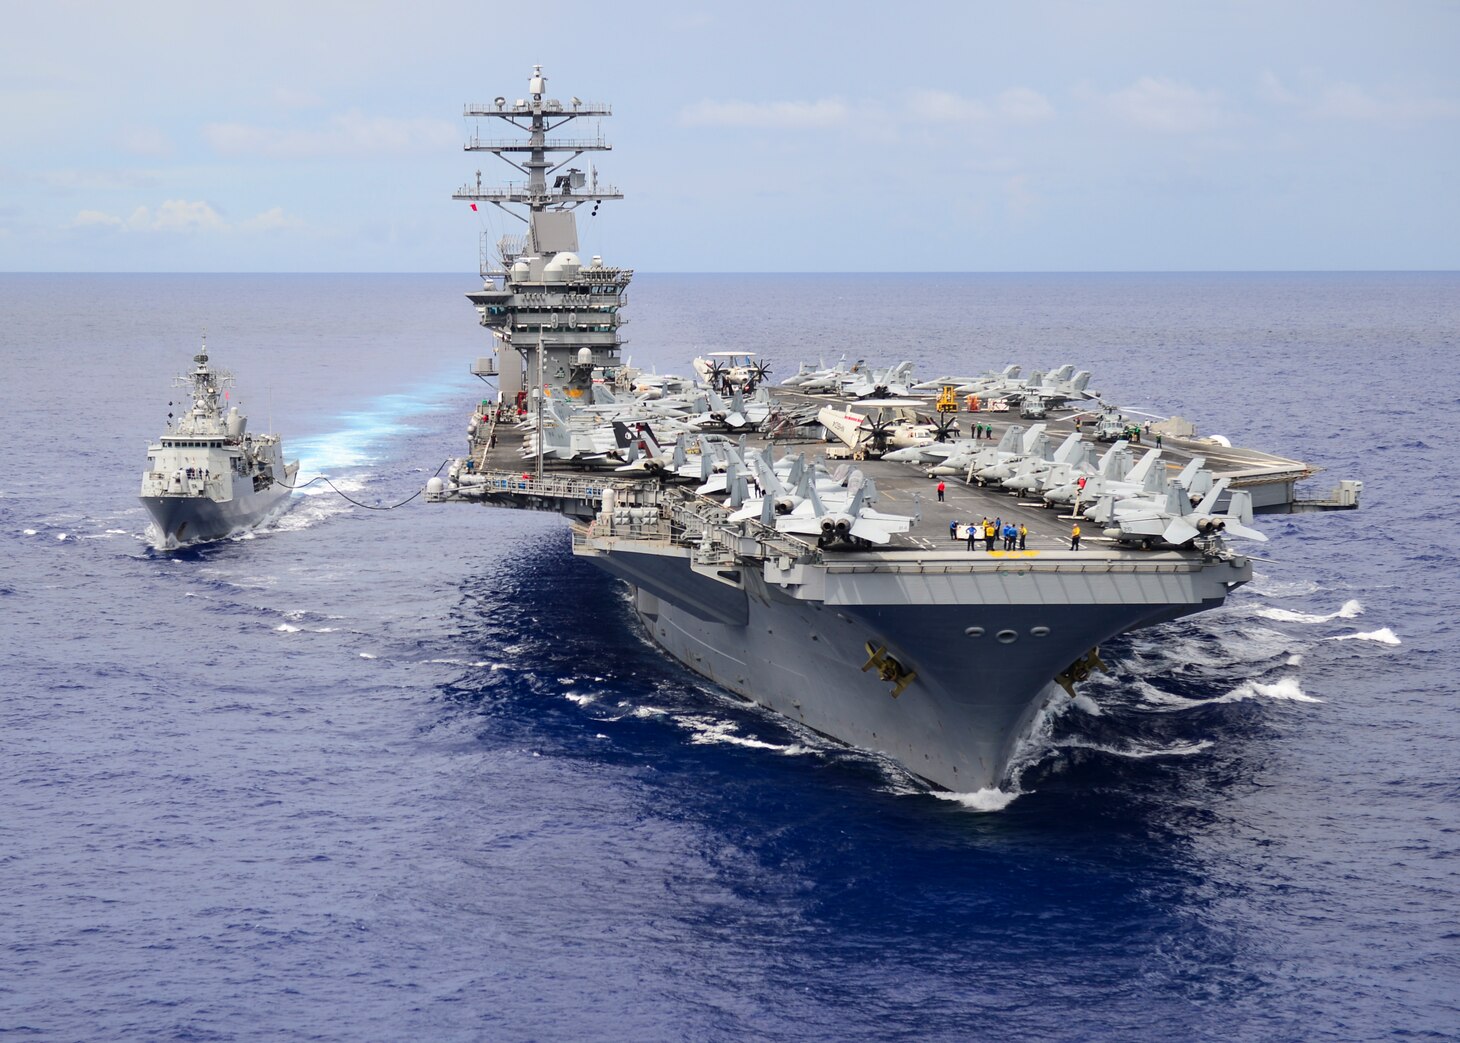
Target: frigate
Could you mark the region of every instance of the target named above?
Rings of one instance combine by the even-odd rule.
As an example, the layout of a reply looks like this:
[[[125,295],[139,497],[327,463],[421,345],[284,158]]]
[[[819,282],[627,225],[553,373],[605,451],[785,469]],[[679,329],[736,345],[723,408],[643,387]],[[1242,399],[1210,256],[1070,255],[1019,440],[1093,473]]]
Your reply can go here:
[[[253,527],[285,508],[299,468],[298,460],[285,464],[281,439],[274,433],[254,434],[247,431],[247,418],[235,405],[225,409],[225,389],[235,386],[233,375],[212,365],[204,338],[190,371],[175,378],[173,385],[181,390],[180,414],[169,413],[167,431],[148,447],[147,467],[142,476],[140,499],[151,516],[155,542],[160,548],[208,541]]]
[[[1316,470],[1300,462],[1202,439],[1176,424],[1140,446],[1137,426],[1097,461],[1092,429],[1073,415],[1024,428],[1000,397],[960,419],[984,440],[962,439],[969,469],[900,462],[885,441],[894,424],[848,399],[870,395],[878,410],[929,407],[932,400],[900,399],[910,364],[877,372],[841,365],[815,385],[805,365],[790,386],[766,388],[764,361],[704,359],[674,408],[664,378],[636,377],[620,359],[622,312],[633,270],[579,257],[575,210],[623,197],[579,157],[610,148],[599,133],[571,135],[566,128],[612,115],[606,103],[550,99],[540,65],[522,98],[465,105],[466,118],[504,126],[509,137],[472,135],[465,149],[496,155],[526,175],[524,182],[484,187],[480,172],[452,198],[497,207],[526,220],[521,234],[481,243],[481,287],[466,294],[495,343],[470,369],[494,387],[468,421],[468,452],[426,487],[427,500],[559,512],[570,521],[572,552],[627,583],[644,633],[675,659],[729,691],[834,739],[886,755],[937,787],[969,792],[999,786],[1043,709],[1068,696],[1101,664],[1098,648],[1115,636],[1214,608],[1252,577],[1252,560],[1228,542],[1232,533],[1252,534],[1250,513],[1355,507],[1360,483],[1344,482],[1329,500],[1301,501],[1294,486]],[[1017,473],[1024,480],[1060,465],[1082,472],[1067,515],[1026,491],[1014,497],[980,477],[1005,449],[1034,459]],[[1138,511],[1113,499],[1133,461],[1150,458],[1143,471],[1157,500]],[[948,437],[949,409],[964,410],[952,385],[941,388],[932,439],[910,423],[912,447]],[[1108,483],[1106,513],[1090,521],[1078,499],[1088,480]],[[985,517],[1020,535],[984,540]],[[1199,471],[1207,477],[1201,489],[1173,484]],[[821,439],[835,428],[854,431],[829,447]],[[1091,531],[1077,547],[1071,529],[1083,520]],[[1084,376],[1061,397],[1084,397]],[[1059,453],[1050,452],[1050,437],[1064,435]]]

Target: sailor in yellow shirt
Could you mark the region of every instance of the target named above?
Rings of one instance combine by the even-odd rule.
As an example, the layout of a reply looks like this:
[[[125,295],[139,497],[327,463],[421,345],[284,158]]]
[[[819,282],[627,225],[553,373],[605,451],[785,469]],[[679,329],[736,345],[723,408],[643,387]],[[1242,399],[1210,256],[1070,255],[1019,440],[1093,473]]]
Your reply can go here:
[[[1072,526],[1071,537],[1071,541],[1070,550],[1079,550],[1081,532],[1081,528],[1077,522]]]
[[[1018,527],[1018,549],[1021,551],[1026,550],[1026,544],[1028,529],[1022,522]]]

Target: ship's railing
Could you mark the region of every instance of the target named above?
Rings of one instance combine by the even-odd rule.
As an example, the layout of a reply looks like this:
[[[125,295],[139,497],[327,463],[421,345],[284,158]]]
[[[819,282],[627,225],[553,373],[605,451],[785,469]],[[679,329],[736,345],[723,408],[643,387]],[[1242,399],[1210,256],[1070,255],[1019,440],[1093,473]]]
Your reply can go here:
[[[612,114],[611,104],[603,102],[581,100],[577,103],[566,107],[559,99],[545,99],[541,102],[542,112],[553,115],[608,116]],[[463,107],[463,114],[468,117],[481,116],[492,116],[529,113],[533,110],[533,103],[523,99],[512,99],[500,107],[493,103],[466,103]]]
[[[670,508],[675,526],[676,542],[697,546],[702,558],[731,561],[748,556],[763,560],[773,557],[788,556],[799,561],[819,559],[821,553],[813,546],[752,519],[732,524],[727,520],[729,513],[722,504],[705,496],[693,499],[671,501]],[[755,554],[746,555],[746,539],[753,541]]]
[[[811,545],[752,519],[731,524],[725,506],[707,497],[683,498],[665,495],[660,486],[648,481],[611,480],[600,477],[545,473],[540,479],[531,473],[476,469],[453,471],[461,498],[514,497],[569,500],[602,507],[606,490],[614,490],[613,511],[601,511],[587,529],[588,536],[616,536],[663,541],[694,548],[702,561],[729,562],[749,556],[762,560],[785,555],[799,561],[820,560],[820,551]],[[747,555],[747,541],[753,542],[754,553]]]
[[[985,559],[961,561],[941,561],[920,557],[913,557],[901,562],[885,561],[825,559],[824,564],[828,573],[851,573],[864,574],[909,572],[921,575],[949,575],[975,573],[1102,574],[1171,574],[1197,572],[1212,559],[1190,558],[1178,560],[1158,560],[1130,558],[1077,558],[1072,556],[995,561]]]
[[[579,309],[590,310],[596,313],[607,309],[620,307],[624,294],[578,293],[549,294],[537,292],[522,292],[515,295],[515,302],[519,310],[525,307],[534,307],[552,309]]]
[[[493,150],[500,149],[517,151],[530,150],[534,147],[528,138],[508,138],[488,139],[474,135],[466,142],[466,148],[474,150]],[[592,138],[568,139],[548,139],[540,146],[544,151],[565,150],[601,150],[610,148],[602,136]]]
[[[585,186],[579,189],[534,189],[530,183],[509,182],[493,186],[466,184],[453,193],[453,199],[513,202],[528,202],[539,197],[551,202],[578,201],[583,202],[602,199],[620,199],[624,197],[616,186],[601,183],[591,187]]]
[[[457,481],[466,495],[504,494],[576,500],[588,503],[601,503],[605,490],[612,488],[627,500],[635,497],[634,483],[618,482],[599,477],[570,475],[547,472],[540,478],[529,472],[481,471],[471,470],[461,472]]]
[[[200,476],[184,477],[181,484],[174,484],[173,480],[174,474],[169,472],[148,471],[143,474],[144,495],[165,495],[171,493],[179,495],[198,496],[213,494],[221,496],[225,493],[223,475],[213,475],[206,479]]]

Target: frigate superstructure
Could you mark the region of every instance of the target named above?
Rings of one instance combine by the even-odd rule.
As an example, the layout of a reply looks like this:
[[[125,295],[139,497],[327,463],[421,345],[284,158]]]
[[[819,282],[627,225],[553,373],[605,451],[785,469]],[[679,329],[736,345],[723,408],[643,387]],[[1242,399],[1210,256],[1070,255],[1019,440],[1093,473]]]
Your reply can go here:
[[[225,389],[235,386],[233,375],[212,365],[204,338],[191,370],[173,380],[180,393],[179,414],[169,413],[168,431],[148,447],[148,463],[142,477],[140,499],[151,516],[155,544],[166,547],[212,540],[255,526],[286,506],[298,469],[298,461],[285,464],[281,439],[275,433],[253,434],[247,431],[247,417],[234,405],[225,409]]]
[[[1168,525],[1173,542],[1090,539],[1071,549],[1071,516],[954,475],[946,501],[922,469],[882,459],[855,435],[849,445],[827,448],[815,418],[830,403],[845,411],[848,387],[833,379],[827,395],[751,386],[765,376],[764,364],[738,366],[738,376],[711,358],[700,365],[712,384],[689,391],[681,408],[635,411],[624,404],[667,397],[663,382],[634,381],[618,360],[620,312],[632,271],[578,258],[574,209],[621,196],[570,163],[585,153],[608,148],[600,136],[554,139],[551,132],[582,116],[608,117],[608,105],[551,100],[539,66],[523,99],[466,106],[467,117],[498,119],[527,138],[469,140],[467,149],[494,153],[527,174],[526,184],[496,188],[468,184],[454,198],[525,209],[526,233],[483,248],[483,289],[468,294],[497,345],[472,371],[501,384],[468,421],[468,454],[427,485],[427,500],[560,512],[570,521],[572,552],[628,583],[645,634],[689,669],[816,732],[890,756],[915,775],[956,792],[999,786],[1040,712],[1102,666],[1097,647],[1117,635],[1216,607],[1252,576],[1251,560],[1228,545],[1214,516]],[[1259,511],[1302,510],[1293,487],[1315,469],[1271,454],[1223,447],[1173,430],[1166,439],[1161,477],[1201,456],[1213,473]],[[1026,431],[1005,414],[979,416],[990,447],[1059,433],[1081,435],[1071,418]],[[1025,536],[1007,550],[965,539],[964,523],[984,516],[1024,526]],[[907,372],[897,366],[892,379],[848,375],[881,395]]]

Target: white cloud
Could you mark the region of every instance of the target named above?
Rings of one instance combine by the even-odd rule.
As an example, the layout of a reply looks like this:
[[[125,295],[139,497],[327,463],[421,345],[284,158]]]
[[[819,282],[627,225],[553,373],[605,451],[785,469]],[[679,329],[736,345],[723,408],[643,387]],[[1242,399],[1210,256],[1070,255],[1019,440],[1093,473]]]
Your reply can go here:
[[[1232,122],[1220,91],[1198,89],[1187,84],[1164,78],[1144,76],[1128,87],[1103,95],[1086,93],[1107,112],[1119,120],[1141,129],[1170,134],[1194,133],[1222,127]]]
[[[849,122],[850,111],[847,105],[838,99],[824,99],[815,101],[782,101],[759,103],[733,101],[729,102],[704,101],[682,108],[680,115],[681,124],[691,126],[744,127],[766,129],[791,129],[839,126]]]
[[[915,90],[893,108],[883,101],[867,100],[855,103],[855,118],[863,130],[912,120],[919,123],[1007,124],[1016,125],[1040,122],[1054,117],[1055,109],[1041,93],[1029,88],[1013,86],[989,101],[937,89]],[[735,101],[703,101],[683,108],[679,114],[682,125],[785,130],[843,127],[853,123],[854,107],[837,97],[812,101],[781,101],[758,103]]]
[[[1041,122],[1051,118],[1056,114],[1052,104],[1039,92],[1027,87],[1014,87],[1002,91],[992,103],[942,90],[923,90],[912,93],[908,100],[908,107],[918,120],[926,122],[1001,123],[1020,125]]]
[[[909,109],[919,120],[927,122],[981,122],[990,118],[991,113],[989,107],[980,101],[942,90],[920,90],[912,93],[909,99]]]
[[[1375,92],[1351,83],[1321,80],[1311,76],[1305,77],[1301,87],[1291,88],[1269,70],[1259,78],[1258,96],[1268,102],[1294,109],[1312,118],[1370,123],[1411,124],[1460,118],[1460,100],[1422,96],[1395,90]]]
[[[1288,88],[1279,77],[1270,71],[1264,71],[1259,78],[1258,87],[1258,97],[1276,105],[1295,106],[1301,104],[1303,99],[1299,95]]]
[[[77,213],[71,223],[71,227],[101,226],[114,227],[120,227],[124,224],[121,218],[94,210],[84,210]]]
[[[127,223],[129,228],[139,230],[174,231],[217,230],[225,227],[225,222],[208,203],[201,201],[192,202],[180,200],[166,200],[153,212],[143,205],[136,208]]]
[[[170,156],[174,150],[173,142],[160,129],[153,127],[131,127],[125,129],[118,134],[116,141],[121,149],[131,154],[152,157],[161,157]]]
[[[1055,110],[1052,104],[1040,93],[1029,88],[1015,87],[1004,91],[999,95],[998,104],[999,113],[1007,121],[1018,124],[1027,124],[1045,121],[1054,117]]]
[[[216,151],[223,154],[292,159],[355,155],[377,157],[384,155],[439,154],[459,144],[457,130],[449,123],[432,119],[398,119],[387,117],[367,117],[356,109],[332,118],[327,128],[289,129],[230,123],[208,124],[204,129],[204,136]]]
[[[266,231],[287,228],[299,227],[302,223],[296,218],[287,216],[282,207],[277,206],[260,213],[240,223],[239,228],[250,231]]]
[[[1312,106],[1313,115],[1325,118],[1371,122],[1394,123],[1415,123],[1460,118],[1460,102],[1450,99],[1423,97],[1394,93],[1376,96],[1353,84],[1334,83],[1325,87]]]
[[[235,231],[256,232],[299,226],[299,221],[286,215],[281,207],[274,207],[236,224],[229,224],[207,201],[165,200],[154,209],[144,205],[138,206],[125,218],[97,210],[82,210],[69,222],[71,228],[111,228],[126,232],[195,233],[199,232],[226,233]]]

